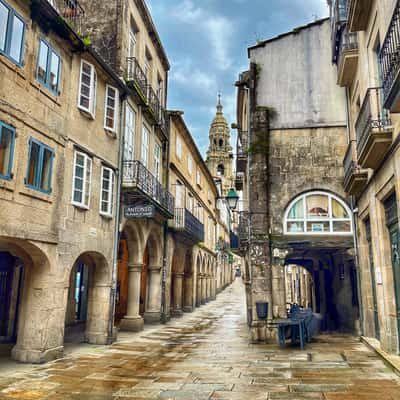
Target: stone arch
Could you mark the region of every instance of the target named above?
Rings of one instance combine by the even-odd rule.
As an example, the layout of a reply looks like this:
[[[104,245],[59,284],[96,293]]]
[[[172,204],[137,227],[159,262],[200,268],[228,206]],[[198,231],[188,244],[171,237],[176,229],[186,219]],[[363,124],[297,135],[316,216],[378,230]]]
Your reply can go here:
[[[196,268],[195,266],[196,272],[196,305],[197,307],[201,305],[202,289],[201,281],[202,279],[202,266],[203,264],[202,253],[200,250],[197,254],[196,261]]]
[[[0,236],[0,296],[1,300],[0,307],[0,335],[4,341],[10,344],[15,344],[11,352],[13,358],[19,361],[38,363],[53,359],[62,355],[62,334],[58,330],[58,324],[62,324],[62,319],[58,318],[63,307],[62,298],[62,287],[49,278],[55,275],[52,271],[53,265],[50,261],[51,251],[46,251],[46,245],[35,244],[30,241]]]
[[[186,254],[184,270],[183,296],[183,312],[189,312],[193,311],[194,301],[194,290],[195,266],[193,261],[194,257],[194,253],[193,249],[189,249]]]
[[[66,328],[65,333],[65,340],[72,340],[68,337],[71,335],[74,341],[78,340],[94,344],[108,344],[108,339],[112,332],[109,326],[110,302],[112,270],[104,255],[95,251],[87,251],[80,254],[76,259],[71,268],[66,302],[65,321]],[[84,329],[82,336],[78,335],[82,328]]]

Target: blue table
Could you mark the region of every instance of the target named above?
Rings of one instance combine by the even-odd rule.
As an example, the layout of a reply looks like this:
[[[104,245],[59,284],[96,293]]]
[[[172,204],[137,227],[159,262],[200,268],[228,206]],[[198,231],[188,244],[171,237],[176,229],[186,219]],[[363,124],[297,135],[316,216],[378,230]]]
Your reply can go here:
[[[286,331],[287,327],[291,327],[291,340],[293,344],[297,337],[297,333],[299,338],[300,344],[300,348],[304,350],[305,338],[305,323],[304,319],[300,318],[296,319],[292,318],[285,319],[277,319],[272,322],[277,325],[278,331],[278,337],[279,345],[282,349],[285,345],[286,335]]]

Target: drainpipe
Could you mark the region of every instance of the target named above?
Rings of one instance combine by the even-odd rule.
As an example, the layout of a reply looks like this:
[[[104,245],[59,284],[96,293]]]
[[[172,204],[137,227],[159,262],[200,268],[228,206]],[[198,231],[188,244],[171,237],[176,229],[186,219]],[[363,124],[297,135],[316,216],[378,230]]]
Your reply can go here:
[[[358,247],[357,228],[358,230],[357,219],[358,214],[357,207],[357,199],[352,195],[350,200],[353,219],[352,226],[353,224],[353,244],[355,252],[355,263],[357,282],[357,292],[359,307],[360,333],[362,336],[364,333],[364,319],[363,308],[361,284],[361,276],[359,264],[359,252]],[[350,122],[349,99],[349,90],[350,89],[346,88],[346,119],[347,133],[349,145],[352,145],[352,140],[350,130]]]
[[[167,323],[167,317],[166,292],[167,269],[168,247],[168,219],[166,219],[164,223],[163,236],[163,252],[162,275],[161,302],[161,323]],[[167,114],[166,122],[167,126],[168,138],[166,141],[165,149],[166,155],[165,171],[166,175],[166,190],[169,190],[169,171],[170,153],[169,155],[170,148],[169,137],[170,121],[170,117],[168,113]]]
[[[117,181],[116,206],[114,236],[113,262],[112,273],[112,283],[111,288],[110,303],[108,327],[108,344],[113,343],[113,332],[115,312],[116,291],[117,285],[118,258],[119,240],[120,211],[121,209],[121,190],[122,182],[123,160],[123,146],[124,142],[123,138],[125,115],[125,99],[121,99],[120,115],[119,144],[118,160]]]

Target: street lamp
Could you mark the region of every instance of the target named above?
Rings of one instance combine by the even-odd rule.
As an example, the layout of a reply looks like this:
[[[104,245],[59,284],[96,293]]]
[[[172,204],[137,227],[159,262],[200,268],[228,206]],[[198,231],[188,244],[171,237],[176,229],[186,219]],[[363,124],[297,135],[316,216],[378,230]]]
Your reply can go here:
[[[229,209],[233,211],[235,209],[236,209],[239,199],[239,197],[234,188],[231,188],[228,193],[225,199],[227,201]]]

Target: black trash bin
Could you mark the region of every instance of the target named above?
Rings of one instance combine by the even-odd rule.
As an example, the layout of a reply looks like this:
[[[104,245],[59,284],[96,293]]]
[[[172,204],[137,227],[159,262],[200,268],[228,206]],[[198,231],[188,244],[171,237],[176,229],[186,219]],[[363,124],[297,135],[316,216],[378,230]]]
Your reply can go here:
[[[257,316],[259,320],[266,320],[268,317],[268,302],[256,302],[256,308]]]

